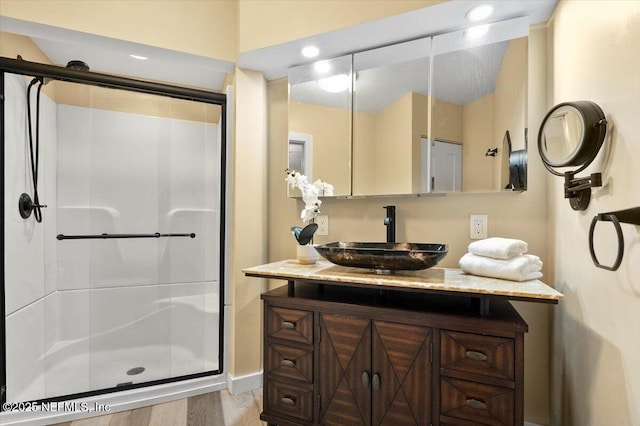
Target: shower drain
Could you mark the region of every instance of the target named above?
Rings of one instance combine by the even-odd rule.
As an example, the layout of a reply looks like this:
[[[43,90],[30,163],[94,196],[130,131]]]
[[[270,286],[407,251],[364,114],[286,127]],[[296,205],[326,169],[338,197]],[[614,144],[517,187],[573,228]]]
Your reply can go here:
[[[130,369],[125,373],[128,375],[136,375],[140,374],[145,371],[145,368],[143,367],[135,367]]]

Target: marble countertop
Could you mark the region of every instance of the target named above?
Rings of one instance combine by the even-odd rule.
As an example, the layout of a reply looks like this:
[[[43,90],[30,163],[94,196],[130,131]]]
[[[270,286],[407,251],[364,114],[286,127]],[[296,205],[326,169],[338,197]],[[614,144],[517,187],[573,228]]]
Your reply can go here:
[[[473,294],[480,296],[493,296],[535,302],[557,303],[565,296],[539,280],[533,280],[520,282],[476,276],[467,274],[458,269],[448,268],[434,268],[418,271],[398,271],[391,275],[379,275],[367,269],[344,267],[322,260],[312,265],[302,265],[295,258],[243,269],[242,272],[248,276],[288,280],[304,280],[339,284],[340,283],[361,286],[372,286],[388,289],[397,289],[449,293]]]

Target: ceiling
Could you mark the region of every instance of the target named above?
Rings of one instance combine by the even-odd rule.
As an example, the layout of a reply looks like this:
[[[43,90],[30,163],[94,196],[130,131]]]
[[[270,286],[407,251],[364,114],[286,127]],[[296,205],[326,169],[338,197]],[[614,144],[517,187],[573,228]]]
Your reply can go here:
[[[470,0],[451,0],[436,5],[370,22],[240,54],[238,58],[238,65],[243,68],[261,71],[268,80],[286,77],[290,67],[312,62],[300,55],[301,48],[311,43],[320,48],[322,58],[330,58],[431,35],[445,33],[463,28],[468,25],[464,16],[469,9],[481,3],[490,3],[496,8],[491,22],[525,16],[534,24],[547,21],[558,0],[492,0],[488,1]],[[234,64],[230,62],[76,31],[0,16],[0,30],[31,37],[54,63],[63,66],[70,60],[81,60],[89,64],[93,71],[221,91],[226,72],[233,72]],[[143,61],[130,58],[130,54],[145,56],[148,60]]]
[[[531,24],[547,22],[558,0],[492,0],[488,1],[472,0],[451,0],[436,5],[362,24],[316,35],[239,54],[238,67],[260,71],[270,80],[287,77],[288,68],[317,61],[323,59],[336,57],[418,38],[455,31],[470,26],[464,17],[468,10],[480,4],[492,4],[495,10],[488,22],[496,22],[526,16]],[[301,49],[308,45],[314,45],[320,49],[320,56],[313,59],[305,59],[300,53]]]
[[[172,50],[86,33],[0,16],[0,30],[30,37],[54,64],[64,66],[71,60],[81,60],[87,63],[94,72],[120,75],[145,80],[158,81],[178,85],[195,87],[221,92],[226,73],[234,72],[234,63]],[[130,54],[147,57],[147,60],[133,59]]]

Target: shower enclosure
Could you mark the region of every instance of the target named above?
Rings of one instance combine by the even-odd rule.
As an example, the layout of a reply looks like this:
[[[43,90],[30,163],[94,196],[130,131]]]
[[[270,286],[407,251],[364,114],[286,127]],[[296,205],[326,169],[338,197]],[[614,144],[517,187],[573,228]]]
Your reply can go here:
[[[225,130],[226,96],[221,94],[0,57],[1,135],[0,163],[2,167],[2,267],[0,293],[2,402],[53,400],[75,398],[222,373],[224,292]],[[25,194],[37,207],[24,208]]]

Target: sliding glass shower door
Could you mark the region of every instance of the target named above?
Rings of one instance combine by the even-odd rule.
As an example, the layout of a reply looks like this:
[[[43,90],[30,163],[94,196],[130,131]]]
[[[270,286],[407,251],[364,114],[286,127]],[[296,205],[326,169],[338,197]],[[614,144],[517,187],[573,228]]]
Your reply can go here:
[[[39,133],[38,190],[43,222],[19,216],[17,205],[20,193],[33,193],[33,174],[25,113],[27,87],[32,77],[6,73],[4,77],[5,102],[4,183],[4,266],[6,382],[6,401],[21,401],[130,388],[136,386],[221,372],[222,304],[222,274],[220,265],[223,224],[221,212],[223,196],[223,122],[222,105],[54,80],[41,88],[39,129],[32,121],[32,134]],[[32,111],[38,102],[32,93]]]

